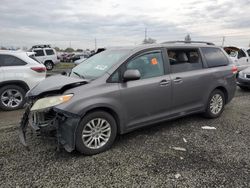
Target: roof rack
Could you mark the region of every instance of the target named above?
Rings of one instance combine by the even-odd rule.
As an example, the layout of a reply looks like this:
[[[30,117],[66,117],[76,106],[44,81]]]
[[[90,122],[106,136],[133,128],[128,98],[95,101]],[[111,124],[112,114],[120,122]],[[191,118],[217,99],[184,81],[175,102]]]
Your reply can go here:
[[[51,48],[51,46],[49,45],[36,45],[32,46],[32,48]]]
[[[214,43],[202,41],[165,41],[167,42],[163,42],[162,44],[175,43],[184,43],[189,44],[194,43],[198,43],[210,45],[216,45]]]

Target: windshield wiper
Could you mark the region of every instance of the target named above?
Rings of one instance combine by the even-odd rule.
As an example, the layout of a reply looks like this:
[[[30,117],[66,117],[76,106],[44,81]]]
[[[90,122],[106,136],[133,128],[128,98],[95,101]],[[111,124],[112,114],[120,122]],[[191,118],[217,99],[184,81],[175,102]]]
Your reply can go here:
[[[84,79],[84,76],[79,74],[79,73],[73,71],[74,74],[83,79]]]

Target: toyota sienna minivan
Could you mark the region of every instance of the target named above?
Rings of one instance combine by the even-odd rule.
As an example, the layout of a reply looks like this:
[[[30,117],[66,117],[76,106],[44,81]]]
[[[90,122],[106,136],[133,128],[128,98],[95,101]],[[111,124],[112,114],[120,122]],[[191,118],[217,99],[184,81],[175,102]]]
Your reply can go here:
[[[209,118],[216,118],[220,116],[226,104],[230,102],[235,93],[237,68],[232,65],[226,53],[220,48],[210,43],[194,42],[188,43],[179,41],[153,45],[146,45],[135,47],[111,48],[91,57],[81,64],[73,68],[71,72],[66,75],[49,76],[26,94],[28,104],[21,121],[19,136],[22,144],[26,146],[26,132],[28,126],[40,134],[53,131],[59,146],[69,152],[76,150],[86,155],[92,155],[105,151],[111,147],[117,135],[126,133],[135,129],[195,113],[200,113]]]

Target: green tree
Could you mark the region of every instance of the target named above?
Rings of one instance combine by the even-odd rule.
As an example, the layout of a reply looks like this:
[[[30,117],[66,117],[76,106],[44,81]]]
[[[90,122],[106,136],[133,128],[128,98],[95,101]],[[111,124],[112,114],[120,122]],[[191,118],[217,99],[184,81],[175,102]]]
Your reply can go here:
[[[74,49],[69,47],[67,48],[63,51],[70,53],[74,52]]]
[[[54,47],[54,48],[57,52],[60,51],[61,51],[59,47]]]
[[[79,52],[83,52],[83,49],[78,49],[75,51]]]

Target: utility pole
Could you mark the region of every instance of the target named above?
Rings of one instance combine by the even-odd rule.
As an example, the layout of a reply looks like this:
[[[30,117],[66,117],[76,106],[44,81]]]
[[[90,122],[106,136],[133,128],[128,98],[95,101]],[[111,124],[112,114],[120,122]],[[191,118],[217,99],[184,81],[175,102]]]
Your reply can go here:
[[[222,41],[222,48],[224,46],[225,40],[225,36],[223,36]]]
[[[94,41],[95,45],[95,53],[97,49],[97,42],[96,37]]]
[[[147,28],[145,28],[145,42],[147,39]]]

